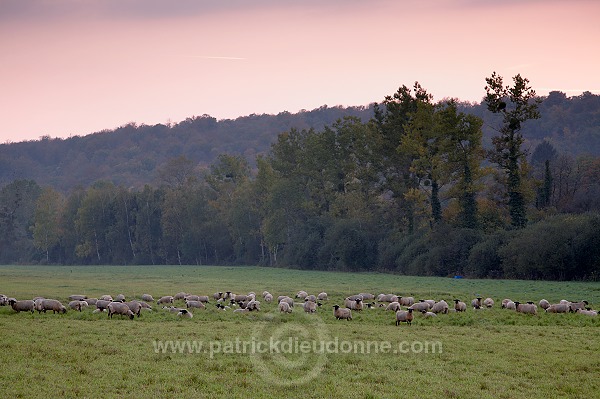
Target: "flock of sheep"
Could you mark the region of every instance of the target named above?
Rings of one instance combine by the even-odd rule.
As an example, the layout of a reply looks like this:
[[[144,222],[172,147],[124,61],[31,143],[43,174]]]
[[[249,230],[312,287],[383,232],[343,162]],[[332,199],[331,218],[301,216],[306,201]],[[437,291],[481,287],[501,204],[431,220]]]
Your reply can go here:
[[[133,319],[137,314],[138,318],[144,309],[151,310],[154,303],[164,311],[171,312],[182,318],[193,318],[193,311],[206,309],[212,299],[215,303],[216,309],[223,311],[231,310],[235,313],[246,313],[260,310],[260,301],[256,299],[257,295],[253,292],[246,294],[235,294],[229,291],[216,293],[211,296],[197,295],[180,292],[172,296],[163,296],[156,300],[149,294],[144,294],[137,300],[126,301],[125,295],[120,294],[115,297],[104,295],[99,298],[89,298],[85,295],[70,295],[68,307],[79,312],[88,307],[95,307],[94,313],[106,312],[111,319],[115,314]],[[338,320],[352,320],[352,311],[358,312],[367,309],[379,308],[394,312],[396,326],[404,323],[411,325],[416,312],[427,318],[451,312],[466,312],[468,305],[456,298],[452,307],[444,300],[436,301],[432,299],[415,301],[414,297],[404,297],[392,294],[380,294],[376,296],[370,293],[361,293],[345,297],[343,305],[333,305],[333,316]],[[526,314],[537,315],[538,307],[549,313],[576,313],[596,317],[599,312],[590,308],[587,301],[572,302],[563,300],[556,304],[551,304],[545,299],[540,300],[537,305],[532,302],[522,303],[505,298],[501,303],[502,308]],[[276,298],[268,291],[264,291],[262,297],[265,302],[277,301],[278,310],[283,313],[292,313],[295,308],[300,308],[307,313],[316,313],[322,302],[328,300],[328,293],[322,292],[317,295],[310,295],[305,291],[299,291],[294,297],[283,295]],[[14,311],[42,312],[67,313],[67,308],[59,300],[37,297],[30,300],[18,300],[0,294],[0,306],[11,306]],[[494,307],[495,301],[491,298],[477,297],[471,301],[471,307],[475,310]],[[174,307],[175,301],[183,301],[185,307]]]

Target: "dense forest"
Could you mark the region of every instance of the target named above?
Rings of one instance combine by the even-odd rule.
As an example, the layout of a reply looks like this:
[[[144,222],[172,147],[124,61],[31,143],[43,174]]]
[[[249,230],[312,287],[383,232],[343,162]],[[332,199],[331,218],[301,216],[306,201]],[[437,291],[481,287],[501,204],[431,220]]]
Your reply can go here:
[[[389,272],[418,275],[543,279],[600,279],[600,97],[589,93],[569,98],[559,91],[539,98],[519,74],[508,84],[495,74],[487,79],[486,95],[480,104],[468,104],[448,99],[436,102],[418,82],[412,87],[401,86],[395,93],[368,107],[325,107],[296,114],[257,115],[220,122],[207,115],[169,126],[128,126],[87,136],[0,145],[0,263],[85,264],[253,264],[310,269]]]

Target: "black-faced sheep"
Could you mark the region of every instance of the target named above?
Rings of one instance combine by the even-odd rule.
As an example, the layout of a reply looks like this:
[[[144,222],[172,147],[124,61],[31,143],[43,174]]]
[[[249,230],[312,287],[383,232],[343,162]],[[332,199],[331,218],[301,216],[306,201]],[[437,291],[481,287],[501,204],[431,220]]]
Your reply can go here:
[[[336,319],[339,320],[345,319],[349,321],[350,320],[352,320],[352,314],[350,309],[346,308],[342,308],[338,305],[334,305],[333,308],[333,313]]]
[[[185,309],[181,309],[177,314],[178,317],[185,318],[193,318],[193,314],[187,310]]]
[[[466,303],[459,300],[460,299],[456,299],[454,300],[455,304],[454,307],[455,311],[460,312],[465,312],[467,308],[467,307]]]
[[[413,318],[413,309],[409,307],[407,311],[401,310],[397,311],[396,314],[396,326],[399,326],[402,322],[406,322],[409,325],[411,325]]]

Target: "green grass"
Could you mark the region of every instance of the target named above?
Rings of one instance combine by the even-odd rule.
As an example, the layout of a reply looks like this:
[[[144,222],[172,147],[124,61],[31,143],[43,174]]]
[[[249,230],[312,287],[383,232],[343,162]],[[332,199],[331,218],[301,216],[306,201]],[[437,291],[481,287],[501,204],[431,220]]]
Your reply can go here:
[[[182,291],[209,295],[217,291],[270,293],[292,295],[302,288],[312,294],[327,290],[331,299],[312,316],[297,309],[290,315],[281,315],[274,304],[261,303],[262,311],[245,315],[217,311],[212,305],[206,311],[196,311],[192,320],[181,320],[166,311],[147,312],[133,321],[86,312],[69,311],[66,315],[16,313],[9,307],[0,307],[0,325],[3,329],[0,383],[0,397],[21,398],[213,398],[218,397],[367,398],[414,397],[443,398],[595,398],[600,387],[600,320],[576,314],[539,314],[536,318],[496,308],[424,319],[417,316],[412,326],[394,326],[394,314],[378,309],[355,312],[353,321],[335,321],[330,307],[349,294],[361,292],[392,292],[424,299],[469,300],[477,294],[499,301],[506,297],[523,301],[545,298],[550,301],[587,299],[594,308],[600,307],[600,283],[454,279],[304,271],[250,267],[199,267],[195,266],[129,267],[45,267],[1,266],[0,271],[0,293],[20,299],[42,296],[63,300],[72,294],[100,295],[124,293],[128,298],[150,292],[156,298]],[[326,341],[331,353],[253,354],[236,352],[235,343],[267,342],[272,338],[286,343],[289,338],[301,342]],[[154,341],[201,341],[205,346],[197,353],[155,352]],[[354,346],[368,341],[390,345],[389,353],[342,353],[340,345],[335,352],[335,342]],[[443,349],[434,353],[398,353],[399,343],[441,343]],[[211,344],[221,351],[206,351]]]

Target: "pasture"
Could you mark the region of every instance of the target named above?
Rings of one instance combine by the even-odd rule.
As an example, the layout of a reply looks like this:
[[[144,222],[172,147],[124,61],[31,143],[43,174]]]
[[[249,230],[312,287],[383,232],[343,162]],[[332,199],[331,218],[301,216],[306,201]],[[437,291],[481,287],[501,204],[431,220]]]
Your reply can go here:
[[[13,398],[275,398],[416,398],[592,398],[600,389],[600,319],[577,314],[547,314],[539,309],[537,317],[499,308],[502,298],[537,302],[544,297],[551,302],[586,299],[594,309],[600,308],[600,283],[452,279],[354,273],[306,271],[252,267],[167,266],[140,267],[0,266],[0,294],[25,300],[38,296],[60,299],[66,306],[70,294],[84,294],[90,297],[123,293],[130,300],[147,292],[157,298],[183,291],[207,296],[219,291],[256,292],[262,311],[243,314],[217,310],[213,300],[206,310],[195,310],[193,319],[181,319],[154,304],[154,310],[132,320],[117,316],[109,320],[106,313],[92,314],[92,307],[80,312],[70,310],[65,314],[14,312],[10,306],[0,307],[0,327],[2,331],[0,397]],[[331,306],[343,303],[343,297],[360,292],[391,293],[423,299],[445,299],[450,305],[455,297],[468,303],[476,296],[491,297],[497,302],[492,309],[472,310],[425,319],[416,313],[412,325],[395,326],[394,313],[378,308],[353,313],[353,321],[335,320]],[[280,314],[276,302],[264,303],[261,294],[265,289],[275,295],[294,295],[301,289],[313,294],[325,291],[330,295],[315,314],[305,314],[299,306],[290,314]],[[174,305],[184,307],[183,300]]]

